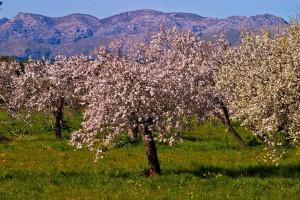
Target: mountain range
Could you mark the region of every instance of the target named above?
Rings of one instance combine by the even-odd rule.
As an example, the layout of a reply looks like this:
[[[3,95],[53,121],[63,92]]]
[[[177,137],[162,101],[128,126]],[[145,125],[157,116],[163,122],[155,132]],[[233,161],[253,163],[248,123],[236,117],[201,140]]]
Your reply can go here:
[[[100,19],[86,14],[73,14],[62,17],[49,17],[35,14],[25,13],[19,13],[14,17],[10,19],[4,18],[0,20],[0,55],[4,56],[8,56],[26,57],[30,56],[34,58],[51,57],[58,55],[68,55],[87,54],[102,43],[105,44],[114,39],[121,38],[129,44],[133,41],[147,41],[151,36],[159,31],[162,26],[169,28],[174,27],[185,30],[190,30],[204,39],[211,39],[217,35],[224,34],[227,39],[233,44],[237,44],[240,39],[240,34],[241,30],[246,30],[257,31],[264,28],[274,31],[287,27],[288,23],[282,18],[268,14],[258,15],[249,17],[241,16],[234,16],[222,19],[201,16],[194,14],[173,12],[175,13],[165,13],[153,10],[139,10],[119,14],[104,19]]]

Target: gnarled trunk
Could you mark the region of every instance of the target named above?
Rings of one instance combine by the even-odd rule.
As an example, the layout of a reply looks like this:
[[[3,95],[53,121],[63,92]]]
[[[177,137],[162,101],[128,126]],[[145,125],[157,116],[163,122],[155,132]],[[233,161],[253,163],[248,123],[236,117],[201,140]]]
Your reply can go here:
[[[59,97],[57,101],[56,106],[57,106],[54,112],[55,118],[55,134],[57,138],[62,138],[62,132],[63,116],[64,99],[64,97]]]
[[[147,156],[149,169],[148,170],[148,176],[154,176],[161,175],[161,171],[159,162],[157,154],[157,151],[152,132],[149,128],[149,123],[150,125],[152,121],[150,118],[144,125],[143,127],[142,134],[144,144]]]
[[[246,144],[242,138],[239,134],[233,127],[230,120],[229,113],[227,108],[223,102],[219,100],[218,102],[221,108],[223,113],[223,117],[220,117],[223,123],[227,129],[233,136],[239,144],[241,147],[245,147],[246,145]]]

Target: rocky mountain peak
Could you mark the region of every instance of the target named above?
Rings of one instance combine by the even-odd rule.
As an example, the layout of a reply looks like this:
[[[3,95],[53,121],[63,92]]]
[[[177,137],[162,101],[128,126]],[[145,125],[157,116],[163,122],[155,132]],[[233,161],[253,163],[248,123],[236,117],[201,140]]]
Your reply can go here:
[[[235,16],[222,19],[204,17],[196,14],[175,12],[169,13],[165,13],[154,10],[145,9],[121,13],[101,20],[93,16],[78,13],[72,14],[62,17],[49,17],[41,15],[28,13],[19,13],[14,17],[10,19],[0,19],[0,55],[9,55],[25,57],[30,56],[38,58],[43,56],[50,57],[61,54],[66,55],[87,54],[101,43],[106,43],[111,40],[121,38],[130,45],[133,41],[145,41],[158,31],[162,25],[169,28],[174,27],[179,29],[190,30],[204,39],[212,39],[215,35],[224,34],[229,41],[234,44],[239,42],[241,28],[256,31],[262,28],[271,28],[275,26],[286,27],[288,23],[282,18],[272,15],[266,14],[249,17],[239,16]]]

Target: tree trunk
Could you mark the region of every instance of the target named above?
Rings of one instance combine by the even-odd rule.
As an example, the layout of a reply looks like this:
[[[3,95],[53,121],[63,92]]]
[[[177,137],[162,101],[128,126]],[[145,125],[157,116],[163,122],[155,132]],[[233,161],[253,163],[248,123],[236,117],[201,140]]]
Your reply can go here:
[[[128,130],[129,138],[130,136],[130,141],[133,143],[137,141],[138,137],[138,126],[134,127],[130,127]]]
[[[245,141],[242,138],[239,134],[233,127],[230,120],[229,113],[227,108],[223,102],[219,100],[219,104],[222,110],[223,114],[224,117],[220,117],[223,123],[227,129],[233,136],[237,141],[241,147],[245,147],[246,145]]]
[[[63,113],[64,99],[65,98],[61,97],[57,100],[57,105],[56,109],[54,113],[55,117],[55,134],[57,138],[62,138],[62,129],[63,117]]]
[[[143,137],[144,144],[146,151],[148,162],[149,169],[148,172],[148,176],[154,176],[161,175],[161,171],[159,161],[158,159],[156,146],[155,144],[151,130],[149,130],[149,123],[145,123],[143,127],[142,135]]]

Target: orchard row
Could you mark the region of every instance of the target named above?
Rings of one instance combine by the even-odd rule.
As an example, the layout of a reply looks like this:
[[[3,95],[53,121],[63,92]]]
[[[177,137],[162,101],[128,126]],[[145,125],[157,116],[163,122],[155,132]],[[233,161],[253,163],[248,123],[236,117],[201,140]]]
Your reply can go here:
[[[219,118],[236,139],[241,146],[245,146],[244,141],[231,125],[231,119],[237,120],[268,144],[270,151],[269,157],[273,162],[279,158],[276,150],[280,145],[291,144],[295,145],[299,143],[300,129],[300,28],[298,24],[291,24],[289,28],[284,34],[272,36],[266,31],[258,35],[250,34],[243,34],[240,46],[230,46],[222,37],[212,42],[202,40],[197,36],[190,32],[163,29],[147,43],[132,44],[130,48],[119,42],[110,43],[109,47],[101,46],[89,56],[57,57],[53,60],[30,60],[22,63],[12,60],[2,60],[0,64],[0,97],[8,112],[13,116],[17,116],[20,111],[32,112],[34,110],[55,114],[55,132],[57,137],[61,137],[61,131],[64,106],[84,106],[84,117],[81,129],[73,133],[70,143],[77,148],[87,147],[96,153],[97,158],[103,157],[104,152],[112,148],[115,140],[122,134],[129,134],[133,141],[139,132],[143,139],[149,165],[149,176],[161,174],[157,155],[154,137],[167,141],[172,145],[181,140],[180,132],[189,125],[192,118],[202,121],[210,117]]]

